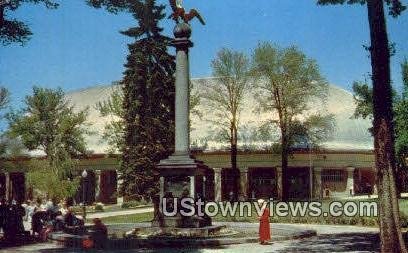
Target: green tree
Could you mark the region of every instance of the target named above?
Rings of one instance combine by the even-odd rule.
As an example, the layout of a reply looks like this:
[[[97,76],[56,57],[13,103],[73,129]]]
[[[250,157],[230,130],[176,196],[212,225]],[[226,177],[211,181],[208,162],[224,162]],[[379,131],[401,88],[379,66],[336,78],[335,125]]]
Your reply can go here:
[[[8,104],[9,102],[9,92],[6,88],[2,87],[0,87],[0,110],[4,110]],[[5,118],[4,117],[4,115],[1,115],[1,119]]]
[[[372,92],[372,88],[365,82],[355,81],[352,86],[352,87],[354,94],[353,96],[356,103],[356,109],[355,107],[354,117],[357,118],[369,119],[373,120],[373,109]]]
[[[332,115],[322,116],[318,113],[308,113],[311,102],[320,100],[323,103],[327,94],[328,85],[320,73],[318,66],[314,60],[308,58],[300,51],[296,47],[282,48],[274,46],[269,43],[261,43],[255,50],[253,56],[253,65],[252,74],[256,79],[255,85],[258,89],[256,96],[256,100],[260,111],[270,113],[272,117],[266,124],[278,126],[280,133],[282,172],[284,178],[287,171],[288,161],[288,156],[291,151],[292,146],[304,140],[310,145],[316,145],[329,136],[333,127],[333,119]],[[287,190],[283,188],[283,193]]]
[[[123,106],[123,94],[119,83],[115,83],[112,87],[112,92],[109,98],[106,100],[98,103],[96,106],[102,117],[106,117],[110,119],[108,123],[104,126],[103,139],[107,141],[109,147],[108,152],[113,153],[118,153],[123,149],[125,132],[125,120],[124,122],[125,112]]]
[[[8,105],[9,101],[9,92],[6,88],[2,87],[0,87],[0,124],[4,124],[3,119],[4,119],[4,115],[3,111],[5,110]],[[9,139],[5,136],[3,131],[1,132],[0,133],[0,156],[3,156],[7,154],[7,150],[9,145]]]
[[[396,128],[395,126],[396,136],[396,144],[395,142],[396,153],[399,159],[398,160],[401,165],[407,170],[406,158],[408,157],[408,61],[406,58],[401,64],[401,69],[403,84],[403,88],[401,96],[398,97],[396,102],[394,106],[395,116],[395,120]]]
[[[23,4],[28,3],[37,4],[42,3],[49,9],[54,9],[58,7],[58,5],[55,1],[51,0],[0,0],[0,40],[4,46],[11,43],[21,43],[22,45],[29,40],[32,34],[30,29],[27,24],[23,22],[9,17],[9,12],[15,11]]]
[[[206,120],[211,121],[216,128],[217,136],[221,136],[222,141],[228,140],[230,144],[231,160],[231,168],[235,175],[233,188],[234,194],[238,193],[239,185],[239,170],[237,167],[237,147],[238,139],[239,117],[242,110],[244,97],[249,89],[249,70],[250,66],[249,61],[243,53],[224,48],[218,52],[216,57],[212,62],[213,76],[217,78],[217,82],[207,82],[206,85],[202,85],[201,97],[206,103],[206,107],[213,112],[214,117]]]
[[[89,4],[97,8],[104,7],[111,12],[125,11],[131,13],[139,25],[121,33],[136,40],[129,45],[129,54],[127,58],[126,68],[122,82],[124,119],[124,139],[122,151],[122,162],[121,167],[124,182],[122,186],[121,193],[128,197],[137,199],[150,197],[157,193],[158,185],[155,179],[155,164],[172,153],[174,148],[174,73],[175,69],[174,56],[170,55],[167,51],[171,39],[161,34],[163,29],[158,26],[159,21],[165,18],[164,5],[156,5],[156,0],[147,0],[143,1],[131,0],[116,1],[112,0],[88,0]]]
[[[318,0],[317,4],[353,4],[358,3],[367,5],[369,27],[371,44],[369,49],[371,57],[373,92],[373,124],[374,146],[375,157],[377,172],[377,181],[380,204],[380,226],[381,248],[381,252],[406,252],[406,249],[401,232],[399,209],[396,185],[396,164],[394,144],[394,131],[392,101],[392,91],[390,79],[390,49],[387,32],[386,21],[384,11],[384,1],[389,8],[389,14],[395,17],[399,16],[406,8],[400,0]]]
[[[8,115],[9,123],[9,135],[13,138],[20,139],[28,151],[42,150],[46,156],[44,166],[49,169],[40,171],[44,174],[43,179],[50,179],[59,180],[62,184],[70,181],[74,183],[74,178],[72,172],[74,165],[73,159],[81,155],[86,154],[86,143],[83,135],[91,133],[86,129],[87,125],[85,123],[87,115],[87,109],[76,113],[73,108],[67,102],[61,89],[54,90],[45,88],[33,87],[33,94],[26,97],[24,101],[24,108],[18,112],[13,112]],[[36,166],[33,166],[33,174],[37,173]]]
[[[394,102],[393,104],[395,120],[395,150],[397,157],[398,170],[397,171],[397,187],[400,191],[405,188],[407,169],[406,159],[408,155],[408,84],[407,73],[408,63],[405,59],[401,64],[401,70],[403,85],[402,93],[400,95],[395,91],[393,91],[393,98]],[[354,98],[356,102],[356,107],[354,115],[357,118],[364,118],[373,119],[373,106],[372,93],[373,91],[370,85],[365,82],[354,82],[353,84]],[[372,133],[372,128],[369,129]]]
[[[0,157],[13,157],[18,156],[23,154],[23,150],[24,148],[20,141],[16,139],[11,138],[7,133],[6,129],[1,128],[0,133]],[[5,126],[8,124],[5,121],[6,117],[10,99],[10,95],[8,90],[4,87],[0,87],[0,125]]]
[[[103,139],[107,141],[109,147],[107,152],[114,153],[118,153],[123,149],[125,128],[123,102],[123,94],[120,83],[115,83],[112,88],[112,92],[110,96],[107,100],[100,102],[96,104],[96,108],[99,112],[101,116],[109,118],[109,122],[105,125],[103,135]],[[202,112],[197,108],[201,102],[199,94],[191,82],[190,83],[190,88],[191,92],[190,97],[190,115],[194,115],[200,118],[202,117]]]
[[[199,117],[197,118],[202,118],[203,116],[202,112],[199,110],[199,106],[202,102],[201,96],[199,91],[196,86],[194,86],[193,82],[190,81],[189,85],[190,93],[189,105],[190,111],[190,119],[192,115]]]
[[[27,182],[26,180],[27,185],[33,189],[36,194],[43,195],[42,197],[52,198],[59,199],[64,199],[69,198],[75,196],[79,186],[80,182],[80,177],[78,176],[61,177],[59,171],[70,171],[78,163],[74,160],[68,159],[63,162],[60,162],[58,170],[45,161],[40,159],[32,159],[28,166],[30,171],[26,174]]]

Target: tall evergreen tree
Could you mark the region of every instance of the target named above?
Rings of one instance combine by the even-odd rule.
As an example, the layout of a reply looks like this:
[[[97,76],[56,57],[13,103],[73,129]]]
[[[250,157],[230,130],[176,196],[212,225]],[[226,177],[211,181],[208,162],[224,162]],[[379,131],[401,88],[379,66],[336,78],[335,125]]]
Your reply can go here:
[[[42,3],[49,9],[54,9],[58,7],[58,3],[53,0],[0,0],[0,42],[5,45],[12,43],[21,43],[22,45],[29,40],[32,34],[30,29],[27,24],[19,20],[11,18],[9,14],[11,11],[15,11],[22,5],[27,3],[36,4]]]
[[[155,165],[161,160],[171,154],[174,148],[174,84],[175,58],[166,51],[171,39],[161,34],[163,29],[159,27],[159,21],[165,18],[164,5],[157,5],[155,0],[125,0],[121,1],[107,0],[89,0],[90,4],[95,7],[103,7],[112,12],[125,11],[130,12],[137,21],[139,25],[120,33],[135,39],[135,42],[129,45],[129,54],[127,58],[126,68],[122,82],[124,118],[125,125],[124,140],[122,151],[122,161],[121,168],[123,183],[120,190],[123,195],[133,199],[148,198],[157,192],[158,187],[155,177]]]
[[[115,82],[112,87],[112,92],[108,99],[97,103],[96,107],[102,117],[107,117],[110,121],[105,125],[102,138],[108,143],[108,150],[106,150],[110,153],[117,153],[121,151],[124,144],[124,133],[125,127],[124,119],[125,115],[123,107],[123,93],[121,88],[121,84]]]

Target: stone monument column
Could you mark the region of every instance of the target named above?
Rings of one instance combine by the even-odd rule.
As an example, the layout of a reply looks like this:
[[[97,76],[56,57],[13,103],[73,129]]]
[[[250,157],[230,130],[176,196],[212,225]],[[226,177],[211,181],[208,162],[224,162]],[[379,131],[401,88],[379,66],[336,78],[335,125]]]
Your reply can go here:
[[[189,122],[189,84],[190,80],[189,63],[189,48],[193,46],[193,44],[189,39],[191,35],[191,29],[189,25],[185,23],[181,23],[175,26],[174,32],[175,38],[173,41],[173,45],[176,49],[176,64],[175,87],[175,155],[189,155],[189,139],[190,135]]]
[[[5,197],[7,201],[10,201],[12,197],[11,198],[12,193],[12,189],[11,191],[12,185],[10,176],[10,172],[5,172],[5,189],[6,187],[5,193]]]
[[[184,22],[178,22],[173,30],[175,38],[172,42],[172,46],[176,48],[175,99],[175,152],[166,159],[162,160],[156,167],[159,173],[160,189],[160,200],[159,202],[160,212],[155,216],[152,226],[169,227],[195,228],[209,226],[212,220],[207,217],[200,217],[196,216],[184,217],[179,213],[172,217],[164,215],[163,208],[163,203],[181,203],[172,201],[176,198],[179,201],[184,198],[189,197],[195,200],[199,197],[202,198],[204,193],[203,188],[204,178],[209,172],[209,168],[200,161],[196,160],[190,153],[189,128],[189,98],[190,94],[189,89],[190,76],[189,69],[189,49],[194,45],[189,39],[191,35],[191,28],[189,24]]]

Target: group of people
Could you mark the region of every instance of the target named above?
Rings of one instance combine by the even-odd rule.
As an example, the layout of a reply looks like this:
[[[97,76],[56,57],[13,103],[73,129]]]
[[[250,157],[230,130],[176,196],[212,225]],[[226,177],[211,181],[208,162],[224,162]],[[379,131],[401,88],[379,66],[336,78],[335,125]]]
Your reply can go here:
[[[29,201],[26,207],[27,213],[27,221],[31,222],[32,226],[32,231],[33,235],[37,236],[42,239],[46,240],[48,234],[52,231],[58,231],[62,230],[74,233],[80,233],[84,231],[84,221],[82,217],[76,215],[72,206],[68,206],[66,201],[61,201],[58,205],[55,199],[51,199],[45,202],[36,201],[38,203],[42,203],[37,206],[35,203]]]
[[[23,219],[25,215],[25,209],[19,204],[18,204],[16,200],[7,201],[3,198],[0,202],[0,228],[3,232],[3,239],[10,241],[15,239],[17,235],[23,235],[26,233],[24,228]]]
[[[27,202],[21,204],[15,200],[7,201],[3,199],[0,202],[0,232],[2,229],[3,235],[3,240],[12,241],[19,235],[29,235],[30,231],[25,231],[24,225],[24,221],[31,223],[32,229],[32,235],[36,236],[41,239],[45,240],[49,232],[57,230],[66,230],[75,233],[79,233],[84,230],[84,221],[82,217],[75,215],[73,208],[67,206],[66,201],[62,201],[57,205],[55,199],[50,199],[47,201],[42,201],[40,198],[35,201],[28,200]]]
[[[26,231],[24,227],[24,221],[31,223],[32,235],[41,240],[46,240],[50,232],[55,231],[63,231],[72,234],[85,234],[86,232],[84,219],[80,216],[75,214],[73,206],[68,206],[66,201],[61,201],[57,204],[56,199],[50,199],[46,202],[39,199],[35,201],[28,200],[27,202],[21,204],[14,200],[8,201],[4,199],[0,201],[0,229],[3,233],[3,240],[10,242],[15,241],[19,235],[29,236],[31,231]],[[91,231],[91,236],[89,239],[92,243],[92,247],[100,248],[106,243],[107,235],[107,228],[100,219],[96,218],[93,221],[94,225]]]

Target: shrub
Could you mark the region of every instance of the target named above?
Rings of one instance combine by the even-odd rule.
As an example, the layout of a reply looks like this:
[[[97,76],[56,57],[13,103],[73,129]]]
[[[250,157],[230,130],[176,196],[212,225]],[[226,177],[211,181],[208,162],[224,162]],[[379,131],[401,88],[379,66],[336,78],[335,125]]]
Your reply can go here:
[[[103,203],[96,203],[94,209],[96,211],[104,212],[102,211],[104,211],[104,207]]]
[[[35,159],[29,162],[29,170],[26,174],[27,181],[27,185],[31,186],[35,189],[51,198],[62,199],[66,198],[73,197],[77,191],[80,182],[80,178],[76,177],[71,180],[67,178],[63,174],[70,171],[70,169],[75,163],[70,161],[66,161],[58,166],[52,166],[45,160],[35,160]]]
[[[405,227],[404,228],[408,227],[408,218],[404,213],[400,212],[400,219],[401,227]]]
[[[122,203],[121,208],[126,209],[136,208],[137,207],[143,205],[147,205],[148,203],[148,201],[147,201],[143,199],[144,200],[136,201],[138,200],[127,201]]]
[[[83,211],[83,209],[81,205],[76,205],[78,206],[74,206],[72,207],[74,212],[77,214],[78,214],[82,215]]]

